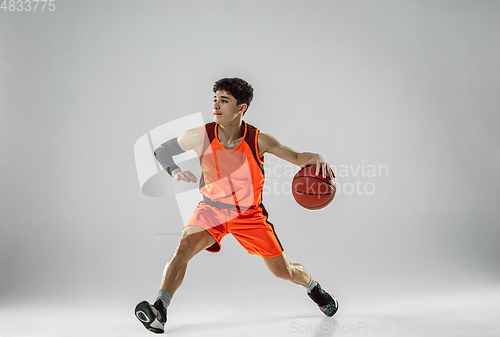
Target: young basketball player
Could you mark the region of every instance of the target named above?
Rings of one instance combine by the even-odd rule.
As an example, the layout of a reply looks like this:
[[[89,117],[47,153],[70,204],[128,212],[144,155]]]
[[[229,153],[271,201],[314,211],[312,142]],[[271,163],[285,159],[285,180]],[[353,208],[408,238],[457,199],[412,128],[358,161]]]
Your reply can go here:
[[[231,233],[248,252],[262,257],[266,265],[275,276],[303,286],[307,289],[308,295],[326,316],[333,316],[338,308],[338,302],[319,285],[301,264],[289,262],[279,241],[273,226],[268,220],[268,214],[262,203],[262,191],[264,183],[264,154],[269,153],[302,167],[309,164],[316,164],[316,175],[320,174],[324,177],[329,174],[334,177],[334,173],[321,155],[307,152],[300,153],[282,144],[274,136],[262,133],[256,128],[243,121],[243,117],[253,99],[253,88],[244,80],[237,78],[225,78],[216,82],[213,89],[215,94],[213,108],[214,122],[184,132],[178,138],[172,139],[161,145],[155,152],[155,156],[165,170],[177,181],[196,182],[197,178],[190,171],[184,171],[175,164],[171,157],[192,149],[199,155],[202,172],[200,180],[200,190],[204,200],[196,207],[194,214],[184,227],[180,241],[174,253],[165,267],[157,299],[152,305],[146,301],[139,303],[135,309],[136,316],[148,330],[157,333],[163,333],[167,310],[173,295],[181,284],[189,261],[198,253],[203,250],[214,252],[220,251],[222,238]]]

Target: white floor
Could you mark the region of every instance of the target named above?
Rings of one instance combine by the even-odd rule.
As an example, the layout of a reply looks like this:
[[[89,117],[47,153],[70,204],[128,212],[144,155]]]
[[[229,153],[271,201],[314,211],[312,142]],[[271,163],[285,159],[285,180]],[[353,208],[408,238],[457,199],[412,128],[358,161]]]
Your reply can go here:
[[[431,295],[417,299],[404,297],[377,301],[369,304],[357,300],[340,302],[340,311],[332,318],[325,317],[306,296],[297,296],[284,301],[265,294],[250,294],[243,292],[234,292],[230,294],[208,294],[202,298],[192,298],[182,297],[182,303],[171,303],[165,332],[170,336],[202,336],[207,337],[242,336],[276,337],[287,336],[401,336],[500,336],[500,288],[469,291],[445,295]],[[47,307],[28,303],[0,306],[0,337],[90,337],[107,336],[111,337],[152,336],[133,315],[134,302],[110,305],[91,300],[69,301]]]

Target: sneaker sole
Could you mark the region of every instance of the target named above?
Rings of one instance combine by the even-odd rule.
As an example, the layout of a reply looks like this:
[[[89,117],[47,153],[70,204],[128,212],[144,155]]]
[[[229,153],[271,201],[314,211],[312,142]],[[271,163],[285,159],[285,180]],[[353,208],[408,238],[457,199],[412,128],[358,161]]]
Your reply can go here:
[[[161,323],[157,320],[155,315],[151,308],[150,304],[146,301],[143,301],[136,306],[135,311],[135,315],[144,326],[148,330],[155,333],[160,334],[164,333],[164,329]]]

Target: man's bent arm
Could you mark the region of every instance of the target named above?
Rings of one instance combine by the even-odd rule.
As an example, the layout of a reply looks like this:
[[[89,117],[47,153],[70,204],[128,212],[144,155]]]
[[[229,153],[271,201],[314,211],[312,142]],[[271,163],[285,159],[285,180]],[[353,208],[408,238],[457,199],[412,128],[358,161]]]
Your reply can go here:
[[[182,133],[179,137],[171,139],[161,145],[155,150],[154,155],[165,170],[172,176],[183,171],[175,164],[172,157],[192,149],[198,150],[197,149],[201,143],[201,139],[203,132],[202,127],[191,129]]]

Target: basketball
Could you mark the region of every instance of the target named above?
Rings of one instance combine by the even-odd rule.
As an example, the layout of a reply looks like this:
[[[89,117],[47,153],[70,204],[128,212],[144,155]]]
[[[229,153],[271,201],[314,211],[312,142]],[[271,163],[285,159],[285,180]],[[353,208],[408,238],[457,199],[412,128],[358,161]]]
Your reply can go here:
[[[308,165],[301,169],[294,177],[292,181],[292,194],[297,203],[303,207],[310,210],[318,210],[323,208],[330,204],[334,197],[336,192],[336,184],[334,178],[328,175],[324,179],[321,174],[317,176],[315,175],[316,169],[316,165]]]

